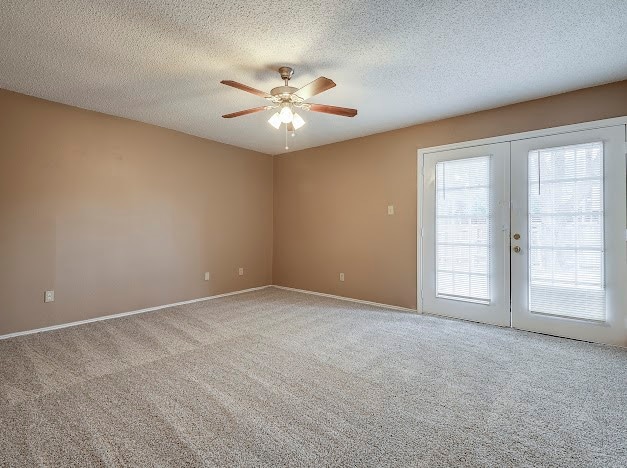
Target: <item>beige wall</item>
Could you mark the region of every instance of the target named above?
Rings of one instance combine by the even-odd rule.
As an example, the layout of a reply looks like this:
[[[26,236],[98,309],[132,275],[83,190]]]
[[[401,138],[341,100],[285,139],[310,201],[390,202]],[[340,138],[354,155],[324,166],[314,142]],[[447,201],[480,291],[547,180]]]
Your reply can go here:
[[[272,283],[272,157],[168,130],[32,98],[0,89],[0,335],[268,284]],[[46,289],[55,289],[56,301],[45,305],[42,298]],[[244,266],[246,275],[238,277],[237,267]],[[204,281],[205,270],[213,275],[209,282]]]
[[[274,157],[249,151],[140,123],[83,110],[0,90],[0,335],[269,284],[276,284],[414,308],[416,303],[416,152],[419,148],[610,117],[627,115],[627,81],[611,84]],[[55,289],[56,302],[43,304],[44,290]],[[388,204],[395,205],[396,215],[387,216]],[[211,281],[203,281],[204,271],[211,271]],[[338,282],[339,272],[346,273],[346,282]],[[239,265],[246,269],[243,278],[237,275]],[[344,124],[358,125],[358,119]]]
[[[416,275],[417,149],[433,146],[612,117],[627,115],[627,81],[612,84],[416,126],[275,157],[274,162],[274,254],[273,275],[275,284],[412,308],[416,307]],[[386,208],[390,203],[395,206],[396,214],[388,217]],[[345,272],[346,280],[342,284],[338,279],[339,272]],[[358,119],[341,124],[359,126]]]

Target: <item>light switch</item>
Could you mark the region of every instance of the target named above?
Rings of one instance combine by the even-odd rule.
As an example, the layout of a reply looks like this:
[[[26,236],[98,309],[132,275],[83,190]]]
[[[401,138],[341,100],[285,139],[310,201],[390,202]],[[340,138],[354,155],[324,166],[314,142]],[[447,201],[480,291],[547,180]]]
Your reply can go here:
[[[388,215],[394,215],[394,206],[392,205],[388,205],[387,209]]]
[[[245,268],[241,267],[239,269],[239,275],[242,276],[244,275],[244,269]]]
[[[339,280],[343,282],[345,280],[345,276],[344,273],[340,273],[339,276]]]
[[[209,281],[210,277],[210,272],[205,272],[204,276],[204,280],[207,281]]]

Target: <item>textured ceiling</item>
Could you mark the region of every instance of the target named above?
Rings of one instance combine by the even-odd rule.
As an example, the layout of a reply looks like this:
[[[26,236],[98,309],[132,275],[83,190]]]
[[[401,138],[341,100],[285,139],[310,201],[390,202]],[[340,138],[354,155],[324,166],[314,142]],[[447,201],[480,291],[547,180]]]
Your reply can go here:
[[[0,5],[0,87],[43,98],[163,126],[207,138],[272,154],[284,152],[283,134],[266,124],[270,111],[229,120],[221,119],[222,114],[265,104],[264,99],[218,84],[221,79],[232,79],[266,91],[282,83],[274,69],[286,63],[297,70],[291,84],[298,87],[321,75],[334,79],[337,87],[311,100],[315,102],[359,109],[359,115],[352,119],[322,114],[304,113],[307,124],[290,143],[293,150],[320,145],[446,117],[627,78],[627,0],[520,0],[414,1],[348,0],[329,2],[314,0],[278,1],[123,0],[1,0]]]

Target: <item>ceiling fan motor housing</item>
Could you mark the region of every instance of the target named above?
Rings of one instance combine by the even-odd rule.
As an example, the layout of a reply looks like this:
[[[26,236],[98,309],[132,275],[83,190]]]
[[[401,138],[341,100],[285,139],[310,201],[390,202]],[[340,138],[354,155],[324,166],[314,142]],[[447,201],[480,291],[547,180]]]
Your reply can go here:
[[[283,67],[279,68],[280,75],[281,73],[281,78],[285,81],[285,85],[274,88],[269,93],[274,97],[280,98],[280,101],[284,102],[289,101],[295,101],[296,96],[293,96],[298,89],[293,87],[288,84],[290,80],[294,74],[294,69],[291,67]]]
[[[299,89],[294,87],[288,86],[281,86],[273,88],[270,92],[271,96],[276,96],[285,95],[285,96],[293,94],[294,92],[298,90]]]

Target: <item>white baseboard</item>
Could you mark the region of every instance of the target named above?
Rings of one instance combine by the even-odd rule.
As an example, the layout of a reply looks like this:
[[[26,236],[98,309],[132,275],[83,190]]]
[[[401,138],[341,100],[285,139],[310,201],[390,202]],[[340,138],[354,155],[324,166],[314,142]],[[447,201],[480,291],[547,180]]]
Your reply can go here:
[[[416,309],[407,308],[351,298],[312,291],[298,289],[276,285],[266,285],[264,286],[235,291],[216,295],[152,307],[126,312],[77,321],[29,330],[0,335],[0,340],[2,340],[32,334],[56,330],[85,324],[118,318],[160,310],[167,308],[224,297],[250,292],[263,289],[270,287],[307,294],[331,298],[335,299],[406,312],[416,313]]]
[[[99,317],[40,328],[12,333],[4,335],[0,335],[0,340],[26,335],[55,330],[101,321],[123,317],[138,314],[155,311],[171,307],[209,300],[229,296],[235,295],[263,289],[270,287],[271,285],[264,286],[235,291],[221,294],[174,303],[137,310]]]
[[[385,304],[362,300],[341,296],[333,295],[325,293],[299,289],[276,285],[271,285],[275,288],[307,294],[331,298],[345,301],[357,303],[379,307],[389,309],[413,313],[417,313],[416,309],[407,308],[403,307]]]

